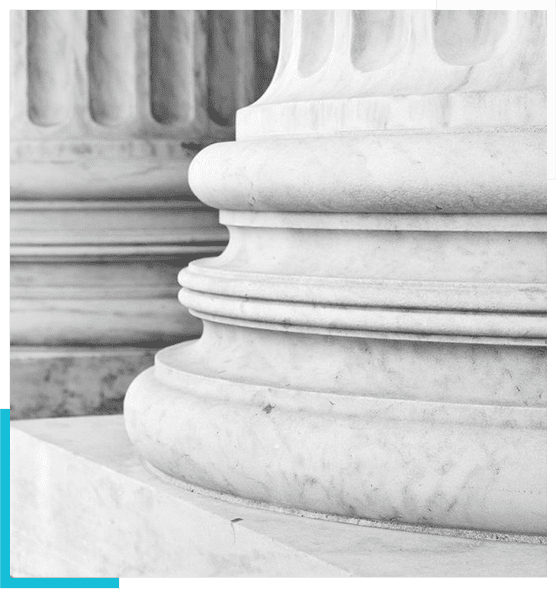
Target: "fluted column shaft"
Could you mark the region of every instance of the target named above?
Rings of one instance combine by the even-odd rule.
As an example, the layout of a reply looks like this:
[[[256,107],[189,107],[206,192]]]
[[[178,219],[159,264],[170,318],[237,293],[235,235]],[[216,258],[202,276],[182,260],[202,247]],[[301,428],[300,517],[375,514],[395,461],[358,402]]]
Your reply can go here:
[[[272,11],[219,11],[50,10],[11,12],[12,63],[11,112],[12,343],[13,347],[12,416],[40,416],[116,410],[131,377],[151,361],[151,349],[200,334],[200,322],[186,313],[176,300],[177,271],[196,257],[219,254],[227,242],[227,230],[218,224],[217,214],[199,202],[188,187],[187,172],[192,158],[205,145],[234,137],[233,112],[258,97],[269,83],[277,59],[278,15]]]
[[[152,466],[191,485],[319,517],[330,515],[358,522],[420,526],[428,531],[471,530],[537,541],[546,532],[546,261],[545,229],[546,195],[546,13],[534,11],[341,11],[285,11],[282,16],[280,56],[274,81],[259,101],[237,113],[237,142],[212,145],[199,154],[190,168],[190,186],[202,201],[221,210],[221,221],[230,229],[230,243],[220,258],[196,261],[180,274],[180,301],[205,322],[202,339],[160,351],[153,368],[137,378],[126,397],[126,422],[133,441]]]

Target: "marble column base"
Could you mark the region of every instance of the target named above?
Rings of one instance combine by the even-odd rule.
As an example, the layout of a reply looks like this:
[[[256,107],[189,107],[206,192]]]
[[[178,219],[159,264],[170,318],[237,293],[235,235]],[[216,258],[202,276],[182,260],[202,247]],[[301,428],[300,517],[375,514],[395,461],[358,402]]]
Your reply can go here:
[[[367,397],[268,384],[234,379],[227,372],[203,374],[196,363],[199,340],[170,347],[156,354],[155,366],[136,377],[124,401],[126,426],[132,442],[147,461],[171,477],[207,489],[274,506],[390,523],[489,533],[542,536],[546,534],[546,434],[543,409],[428,400]],[[297,355],[303,360],[303,349],[315,349],[314,336],[298,336]],[[239,328],[235,327],[235,363],[242,365]],[[251,346],[254,358],[263,345],[262,330],[255,330],[259,347]],[[268,338],[274,342],[276,334],[268,331]],[[222,367],[234,366],[231,360]]]
[[[12,422],[11,457],[11,576],[223,577],[290,577],[401,576],[540,577],[546,575],[546,546],[527,543],[500,542],[481,539],[460,538],[376,528],[312,519],[263,510],[223,501],[187,490],[161,479],[145,468],[127,437],[122,416],[101,416]]]
[[[131,381],[139,373],[151,365],[156,349],[136,347],[110,346],[97,347],[13,346],[11,350],[10,367],[11,419],[20,419],[75,416],[93,414],[100,415],[121,413],[125,393]]]

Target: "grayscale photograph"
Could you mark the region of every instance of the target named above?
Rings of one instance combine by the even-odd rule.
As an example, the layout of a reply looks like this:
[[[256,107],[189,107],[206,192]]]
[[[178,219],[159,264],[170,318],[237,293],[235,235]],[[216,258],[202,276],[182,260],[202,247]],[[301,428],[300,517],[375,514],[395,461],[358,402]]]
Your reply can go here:
[[[546,295],[547,95],[547,10],[389,9],[388,3],[369,2],[369,9],[204,10],[9,10],[10,208],[10,410],[6,412],[8,514],[1,525],[10,527],[8,581],[74,580],[77,587],[128,587],[126,578],[547,577]]]

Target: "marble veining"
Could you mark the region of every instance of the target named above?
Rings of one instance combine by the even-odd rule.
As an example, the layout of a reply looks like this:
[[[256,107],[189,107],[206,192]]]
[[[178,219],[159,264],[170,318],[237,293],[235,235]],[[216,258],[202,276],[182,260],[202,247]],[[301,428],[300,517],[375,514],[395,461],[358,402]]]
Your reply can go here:
[[[221,221],[230,228],[230,244],[218,258],[195,262],[179,273],[179,301],[204,322],[202,338],[162,350],[155,358],[155,366],[136,377],[126,396],[124,412],[129,437],[147,463],[183,484],[282,509],[342,518],[492,534],[538,536],[546,535],[546,13],[540,11],[335,11],[283,11],[279,63],[272,84],[257,102],[238,111],[236,141],[207,146],[193,161],[188,172],[191,189],[203,202],[221,210]]]

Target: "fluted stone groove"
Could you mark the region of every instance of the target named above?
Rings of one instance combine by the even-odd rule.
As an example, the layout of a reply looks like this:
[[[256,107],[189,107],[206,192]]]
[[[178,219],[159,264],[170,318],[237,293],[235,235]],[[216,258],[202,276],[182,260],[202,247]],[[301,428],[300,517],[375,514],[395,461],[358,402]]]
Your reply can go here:
[[[206,144],[234,137],[233,115],[217,122],[210,117],[209,86],[215,100],[222,101],[229,88],[211,81],[209,62],[218,70],[215,36],[230,47],[223,58],[237,65],[227,74],[235,86],[227,105],[230,114],[260,95],[269,83],[275,66],[278,29],[276,12],[261,10],[256,19],[250,11],[151,11],[140,10],[94,11],[11,11],[11,211],[12,279],[12,417],[75,414],[121,410],[122,396],[132,376],[147,364],[156,348],[200,334],[200,321],[186,313],[177,300],[177,271],[196,257],[220,254],[227,241],[227,230],[218,224],[217,213],[199,202],[188,187],[187,171],[192,158]],[[267,41],[271,47],[255,59],[254,21],[268,25]],[[249,76],[238,69],[242,62],[253,64]],[[219,20],[231,20],[243,27],[222,27]],[[90,365],[86,365],[85,349],[89,351]],[[234,39],[239,33],[250,42]],[[112,400],[103,404],[101,395]],[[61,389],[53,393],[53,382]],[[75,400],[81,394],[91,398]]]
[[[164,125],[181,121],[188,123],[195,117],[195,88],[195,55],[198,50],[195,44],[195,29],[196,11],[150,11],[151,73],[151,105],[153,118]]]
[[[48,127],[63,123],[71,117],[72,99],[72,63],[71,48],[72,42],[71,11],[61,11],[40,10],[30,11],[28,21],[28,75],[29,97],[29,116],[35,125]]]
[[[155,468],[187,484],[296,513],[415,525],[431,530],[482,530],[495,540],[501,532],[517,540],[545,542],[546,511],[546,12],[537,11],[337,11],[283,11],[278,69],[269,89],[256,103],[237,112],[237,141],[206,147],[190,167],[190,187],[202,201],[221,210],[221,220],[230,230],[230,244],[220,257],[195,261],[180,273],[180,299],[204,324],[202,338],[159,351],[154,366],[132,382],[125,404],[127,432],[144,458]]]
[[[133,12],[117,10],[89,11],[88,19],[89,69],[89,85],[90,107],[92,118],[101,125],[114,125],[123,122],[133,116],[135,108],[135,57],[133,51],[135,43],[135,20]]]
[[[209,17],[209,43],[211,48],[208,53],[209,84],[208,89],[208,114],[212,121],[220,125],[229,125],[234,119],[238,103],[249,104],[255,99],[256,85],[256,76],[255,17],[253,12],[243,11],[212,11]],[[245,55],[246,59],[237,59],[237,55]]]

